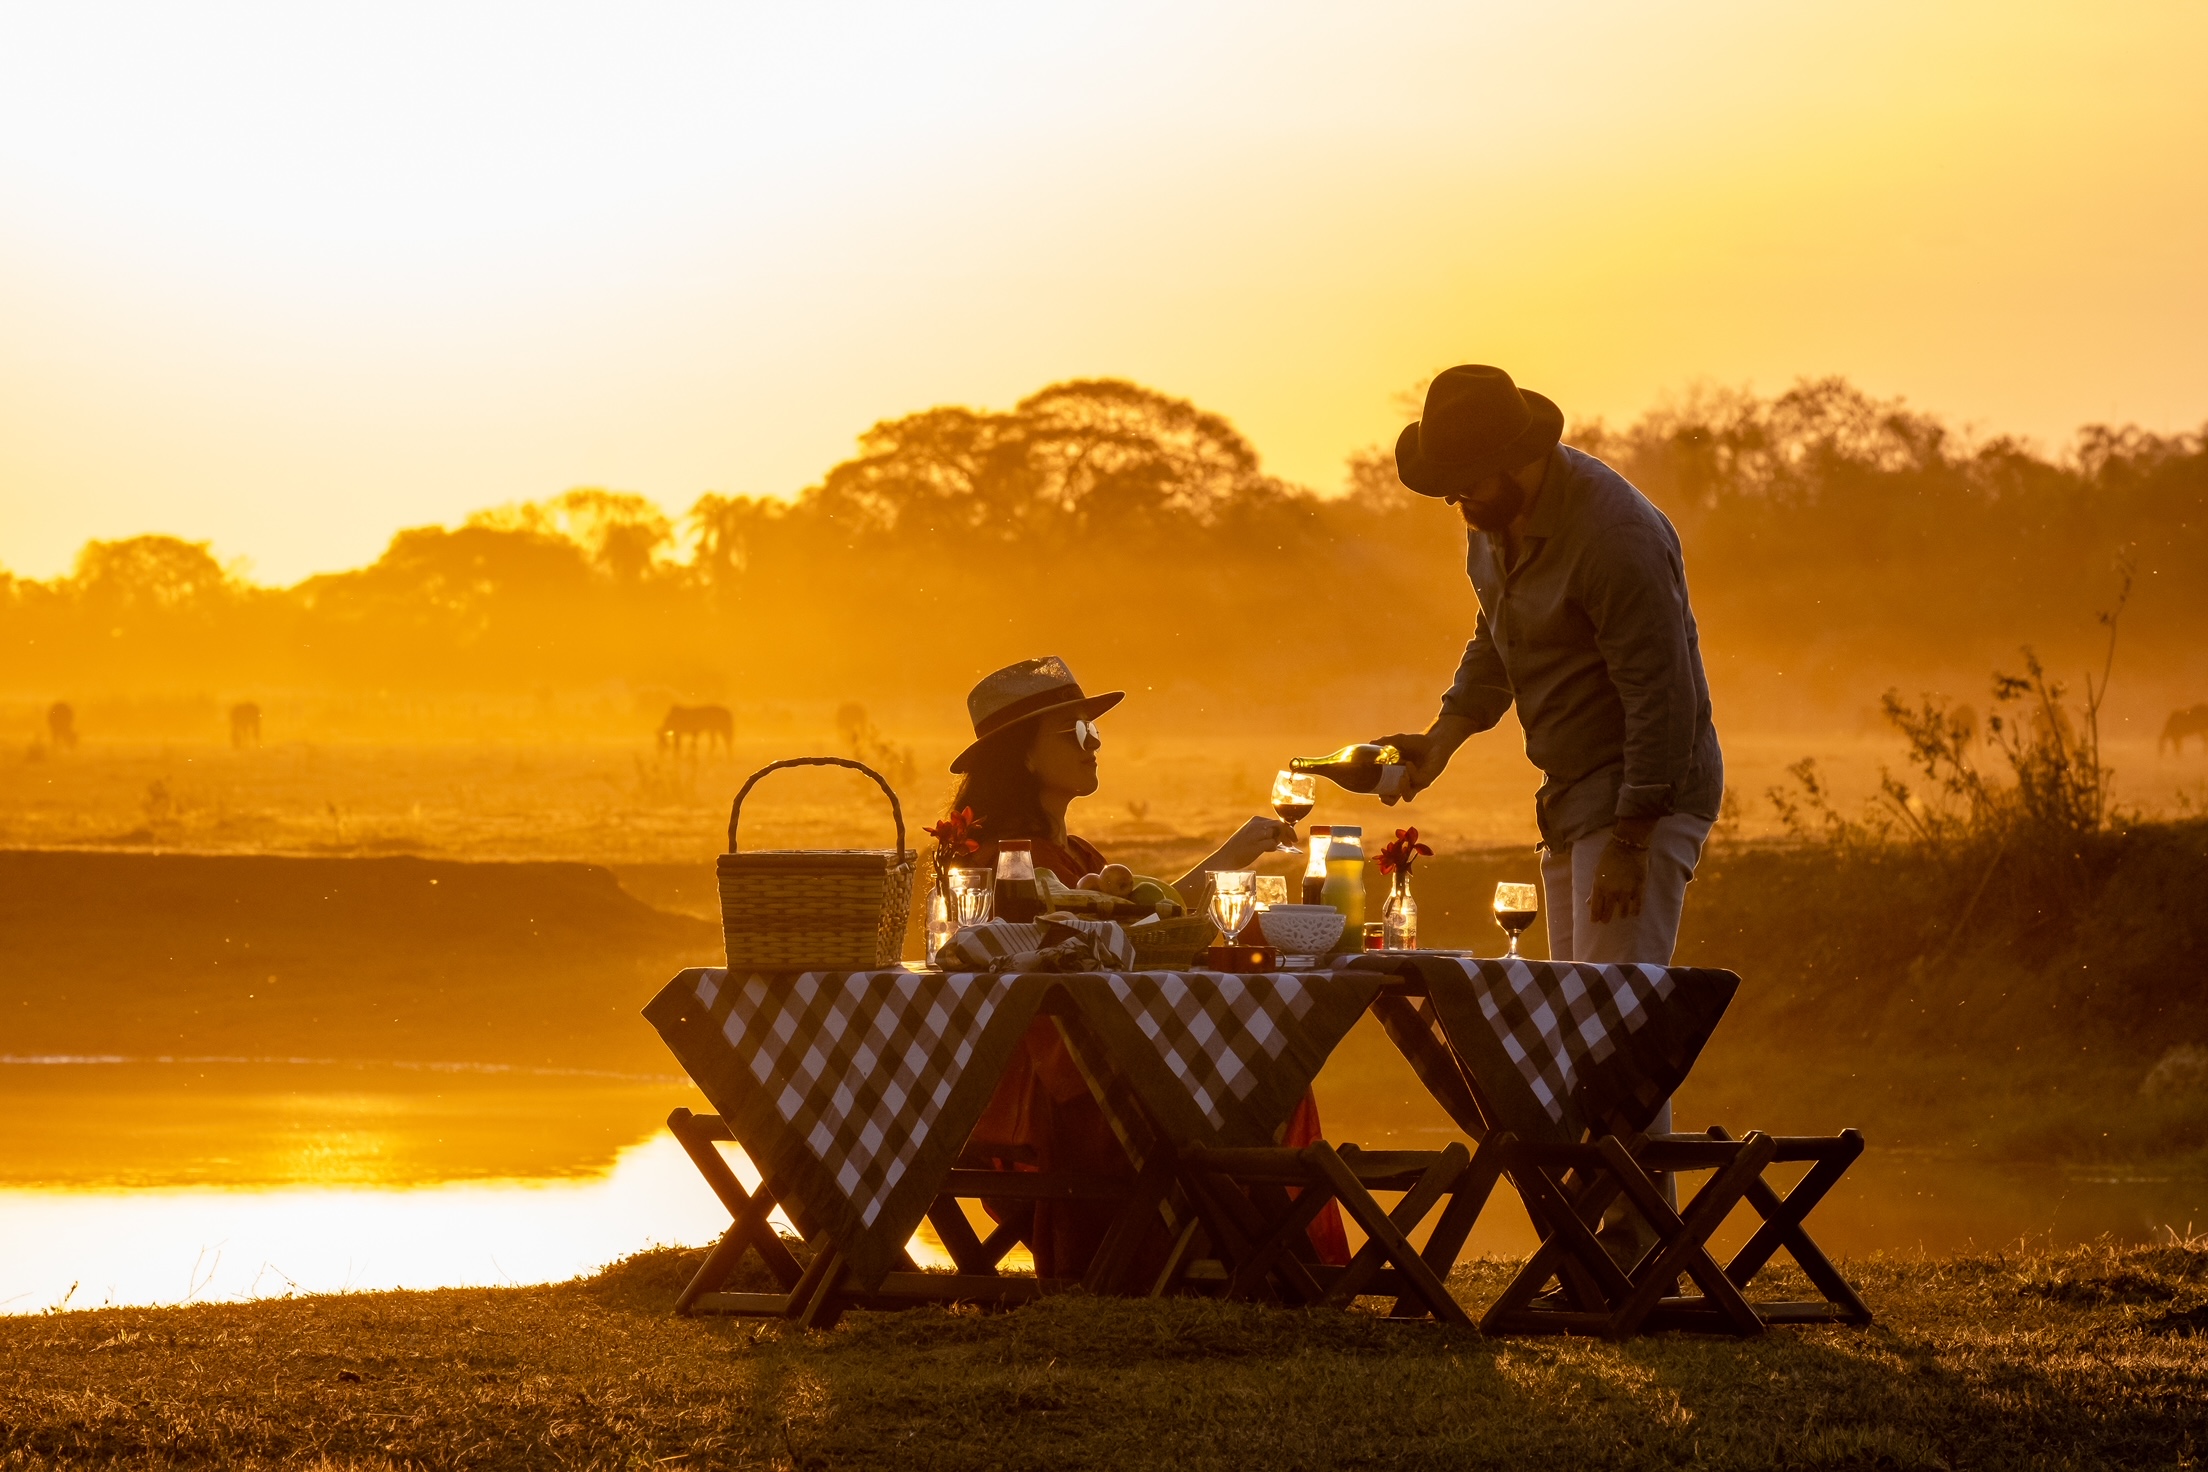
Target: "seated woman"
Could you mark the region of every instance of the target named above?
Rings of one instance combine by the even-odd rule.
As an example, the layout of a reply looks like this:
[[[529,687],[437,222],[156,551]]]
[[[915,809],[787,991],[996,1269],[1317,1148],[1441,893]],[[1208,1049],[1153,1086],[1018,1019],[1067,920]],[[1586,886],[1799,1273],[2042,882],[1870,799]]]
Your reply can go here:
[[[1097,791],[1100,738],[1094,721],[1124,698],[1123,691],[1087,696],[1062,659],[1047,657],[1010,666],[985,677],[967,697],[976,738],[951,765],[961,780],[949,809],[970,809],[983,852],[974,862],[993,865],[1000,840],[1028,839],[1036,862],[1070,885],[1108,861],[1096,847],[1066,829],[1070,802]],[[1129,1162],[1050,1018],[1036,1018],[973,1134],[973,1154],[1039,1170],[1066,1169],[1098,1174],[1128,1174]],[[1111,1222],[1111,1202],[1036,1202],[1032,1227],[1025,1233],[1040,1277],[1081,1276]],[[1192,910],[1205,904],[1206,872],[1250,868],[1292,832],[1273,818],[1254,817],[1174,883]],[[1347,1263],[1346,1235],[1331,1203],[1310,1229],[1323,1261]],[[1288,1126],[1284,1143],[1299,1147],[1321,1136],[1315,1103],[1307,1093]],[[1025,1206],[989,1204],[1000,1220]]]

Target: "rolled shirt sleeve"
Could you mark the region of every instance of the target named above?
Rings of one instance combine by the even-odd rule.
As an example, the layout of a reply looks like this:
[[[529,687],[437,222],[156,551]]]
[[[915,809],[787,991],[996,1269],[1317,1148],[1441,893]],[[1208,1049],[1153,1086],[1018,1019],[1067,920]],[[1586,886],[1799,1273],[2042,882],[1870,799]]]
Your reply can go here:
[[[1476,731],[1488,730],[1498,723],[1514,701],[1513,689],[1484,610],[1477,617],[1474,637],[1467,644],[1452,684],[1441,700],[1441,712],[1471,720]]]
[[[1623,773],[1614,814],[1619,818],[1655,818],[1673,813],[1678,788],[1688,775],[1699,725],[1697,664],[1689,633],[1690,623],[1683,568],[1676,553],[1652,529],[1619,525],[1595,540],[1582,567],[1585,575],[1578,592],[1612,682],[1622,703],[1624,720]]]

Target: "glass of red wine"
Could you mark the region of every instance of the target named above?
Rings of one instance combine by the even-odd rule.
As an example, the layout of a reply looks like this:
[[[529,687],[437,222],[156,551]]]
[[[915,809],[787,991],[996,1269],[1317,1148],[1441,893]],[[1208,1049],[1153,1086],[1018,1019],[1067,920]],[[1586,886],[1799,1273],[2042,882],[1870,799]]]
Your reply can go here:
[[[1293,825],[1307,817],[1315,806],[1316,776],[1283,770],[1276,773],[1271,792],[1271,799],[1277,815],[1292,828],[1289,839],[1277,848],[1276,853],[1301,853],[1293,834]]]
[[[1538,886],[1530,883],[1502,882],[1495,887],[1493,906],[1498,924],[1509,934],[1508,958],[1518,958],[1520,937],[1534,922],[1539,912]]]

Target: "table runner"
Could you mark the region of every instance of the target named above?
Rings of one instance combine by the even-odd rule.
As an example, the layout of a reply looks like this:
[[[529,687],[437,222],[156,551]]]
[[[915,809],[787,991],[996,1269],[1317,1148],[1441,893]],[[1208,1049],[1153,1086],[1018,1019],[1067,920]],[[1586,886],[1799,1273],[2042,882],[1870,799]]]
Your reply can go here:
[[[1589,1133],[1629,1134],[1645,1128],[1660,1105],[1683,1083],[1738,986],[1736,974],[1716,969],[1456,957],[1409,952],[1357,957],[1351,969],[1393,972],[1424,983],[1427,1007],[1477,1090],[1491,1123],[1526,1138],[1577,1140]]]

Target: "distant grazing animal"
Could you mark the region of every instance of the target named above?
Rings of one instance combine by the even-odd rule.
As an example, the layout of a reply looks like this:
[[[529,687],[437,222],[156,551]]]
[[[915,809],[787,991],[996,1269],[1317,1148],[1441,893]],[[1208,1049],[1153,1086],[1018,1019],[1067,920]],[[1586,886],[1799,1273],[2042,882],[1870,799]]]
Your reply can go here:
[[[2158,742],[2158,755],[2167,747],[2181,755],[2184,741],[2190,737],[2199,738],[2204,750],[2208,750],[2208,704],[2200,704],[2189,708],[2172,712],[2167,721]]]
[[[261,744],[261,709],[257,704],[248,702],[234,705],[230,711],[230,738],[234,749],[258,748]]]
[[[725,707],[717,705],[690,707],[677,705],[670,708],[657,731],[658,744],[661,751],[681,751],[686,741],[693,752],[702,739],[708,747],[717,743],[725,753],[732,749],[734,724],[731,712]]]
[[[47,711],[47,725],[51,743],[55,750],[74,750],[78,744],[78,736],[75,725],[73,708],[65,702],[55,702]]]

